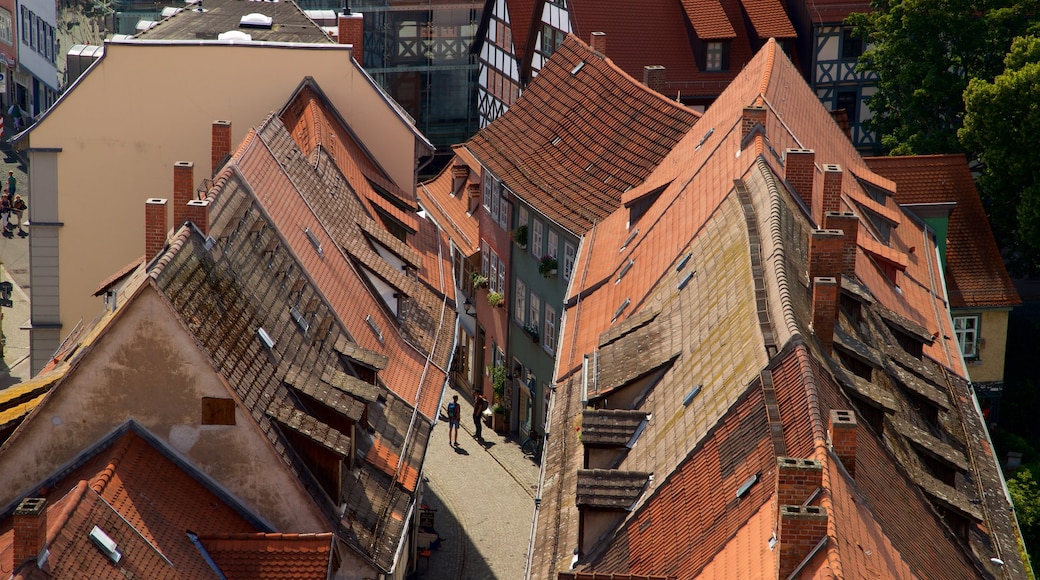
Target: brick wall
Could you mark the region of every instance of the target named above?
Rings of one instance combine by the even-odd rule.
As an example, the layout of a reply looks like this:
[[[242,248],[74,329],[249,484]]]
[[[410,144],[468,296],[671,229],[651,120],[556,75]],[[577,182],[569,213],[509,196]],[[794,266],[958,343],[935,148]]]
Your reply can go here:
[[[765,107],[751,106],[743,108],[741,123],[741,138],[744,139],[756,125],[760,124],[764,126],[766,121],[766,111]]]
[[[802,459],[787,457],[777,457],[777,476],[776,489],[778,505],[802,505],[813,492],[822,486],[822,463],[812,459]]]
[[[211,149],[211,169],[213,176],[219,171],[222,162],[226,157],[230,155],[232,146],[231,139],[231,122],[226,120],[218,120],[213,122],[212,126]]]
[[[817,277],[832,277],[836,278],[841,275],[844,246],[844,234],[839,230],[820,229],[811,231],[810,240],[808,274],[810,282]]]
[[[363,63],[363,37],[364,23],[362,14],[338,14],[338,40],[339,44],[348,44],[353,45],[353,59],[359,64]]]
[[[842,245],[842,252],[840,273],[854,280],[856,263],[858,230],[859,218],[852,212],[826,212],[824,216],[824,228],[834,230],[840,230],[844,233]]]
[[[832,451],[838,457],[845,469],[851,476],[855,478],[856,464],[857,434],[857,421],[853,410],[831,410],[829,421],[829,431]]]
[[[201,232],[203,236],[207,236],[209,223],[208,214],[209,200],[191,200],[186,204],[187,216],[187,220],[193,222]]]
[[[815,177],[815,152],[811,149],[786,149],[785,154],[785,179],[811,213],[813,193],[813,185]]]
[[[26,498],[18,505],[13,514],[12,523],[14,540],[13,551],[14,564],[15,568],[25,561],[36,558],[46,541],[46,498]]]
[[[796,506],[784,505],[780,507],[779,542],[779,579],[787,579],[800,563],[827,534],[827,521],[828,517],[825,508],[818,506]]]
[[[819,194],[815,194],[812,209],[812,215],[818,225],[823,223],[823,218],[826,212],[836,212],[840,211],[841,192],[843,172],[839,164],[824,164],[823,169],[823,185]]]

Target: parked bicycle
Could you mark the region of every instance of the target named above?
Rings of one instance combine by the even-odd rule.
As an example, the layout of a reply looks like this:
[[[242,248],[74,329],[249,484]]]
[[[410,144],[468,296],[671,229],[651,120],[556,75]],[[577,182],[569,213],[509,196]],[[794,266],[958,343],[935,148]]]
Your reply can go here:
[[[543,440],[542,436],[537,431],[532,429],[525,440],[521,444],[521,449],[524,455],[532,457],[536,461],[540,460],[542,452]]]

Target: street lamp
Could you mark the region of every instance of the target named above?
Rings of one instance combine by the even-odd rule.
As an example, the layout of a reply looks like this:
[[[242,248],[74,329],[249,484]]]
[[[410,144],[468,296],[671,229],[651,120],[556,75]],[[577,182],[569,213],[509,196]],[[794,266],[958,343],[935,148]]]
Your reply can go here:
[[[465,313],[470,316],[474,315],[475,311],[474,305],[472,301],[467,297],[463,305]]]

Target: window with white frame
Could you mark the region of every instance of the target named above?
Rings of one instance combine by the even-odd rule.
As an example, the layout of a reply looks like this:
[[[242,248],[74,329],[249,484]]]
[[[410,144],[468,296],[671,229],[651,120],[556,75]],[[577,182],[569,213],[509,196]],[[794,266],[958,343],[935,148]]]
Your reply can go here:
[[[488,275],[489,281],[489,287],[491,291],[495,292],[499,291],[497,282],[499,270],[498,269],[499,261],[496,254],[493,251],[489,250],[489,254],[490,270]]]
[[[495,291],[502,293],[505,293],[506,283],[506,267],[504,263],[501,259],[498,259],[497,289]],[[496,257],[497,260],[497,254]]]
[[[565,242],[564,249],[563,276],[564,280],[569,280],[574,265],[575,259],[576,249],[574,245]]]
[[[518,218],[517,223],[517,227],[527,226],[529,219],[529,213],[527,209],[522,205],[518,204],[518,213],[517,211]]]
[[[11,12],[4,8],[0,7],[0,42],[9,46],[13,46],[13,16]]]
[[[514,315],[517,322],[523,324],[527,309],[526,306],[526,299],[527,291],[525,283],[517,277],[515,292],[515,302]]]
[[[706,64],[705,71],[721,71],[723,64],[723,42],[707,42]]]
[[[483,199],[482,204],[486,211],[491,212],[492,204],[492,197],[493,183],[495,179],[490,173],[485,171],[483,183]]]
[[[545,349],[551,352],[555,352],[556,344],[556,338],[555,334],[556,328],[556,316],[555,309],[547,303],[545,306],[545,324],[543,341],[543,345]]]
[[[554,259],[558,259],[559,240],[558,235],[552,228],[547,228],[548,232],[547,239],[548,245],[545,253]]]
[[[531,227],[531,238],[530,251],[536,258],[540,259],[542,256],[542,241],[543,233],[542,224],[538,219],[533,219]]]
[[[531,327],[538,328],[540,323],[541,300],[537,295],[532,292],[530,296],[530,306],[528,323]]]
[[[954,331],[963,356],[966,360],[977,360],[979,357],[978,347],[979,327],[980,320],[978,315],[962,316],[954,317]]]
[[[504,263],[492,249],[488,246],[486,242],[481,241],[481,273],[487,277],[490,291],[494,292],[505,293],[505,284],[506,268]]]
[[[507,229],[509,224],[509,203],[510,191],[506,186],[502,185],[500,189],[499,198],[499,206],[498,213],[494,216],[496,220],[503,229]]]
[[[487,243],[483,240],[481,240],[480,248],[481,254],[481,274],[486,277],[490,277],[489,256],[489,248]]]

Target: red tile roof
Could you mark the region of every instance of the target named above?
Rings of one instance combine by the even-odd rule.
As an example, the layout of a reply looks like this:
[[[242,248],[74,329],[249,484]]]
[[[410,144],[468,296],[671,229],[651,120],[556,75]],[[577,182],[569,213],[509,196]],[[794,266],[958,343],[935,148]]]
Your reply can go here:
[[[541,14],[541,10],[544,0],[510,0],[506,3],[513,42],[513,49],[518,62],[523,60],[528,42],[534,39],[529,39],[533,19]],[[535,34],[539,33],[536,29]]]
[[[559,48],[521,99],[502,116],[468,141],[464,147],[520,198],[573,233],[583,233],[617,208],[622,194],[642,181],[697,119],[696,113],[651,91],[593,52],[586,44],[571,35]]]
[[[469,213],[481,202],[471,200],[465,185],[469,183],[479,183],[479,167],[476,163],[470,168],[469,175],[465,181],[455,179],[452,174],[451,165],[460,164],[461,158],[457,157],[453,163],[449,163],[437,177],[419,184],[417,191],[420,203],[430,216],[444,231],[448,232],[450,238],[465,256],[471,256],[479,252],[479,229],[477,219]]]
[[[333,533],[308,534],[256,533],[252,534],[217,534],[199,537],[201,542],[228,580],[323,580],[329,577]]]
[[[946,282],[951,306],[956,308],[1016,306],[1021,301],[1004,266],[966,160],[961,154],[900,157],[873,157],[865,160],[871,169],[897,183],[895,198],[901,204],[956,203],[949,216],[946,246]]]
[[[726,40],[735,38],[736,34],[732,25],[718,0],[682,0],[681,4],[689,21],[692,25],[698,38],[705,40]]]
[[[786,13],[784,5],[780,0],[741,0],[742,5],[759,39],[764,40],[771,38],[782,39],[793,39],[798,36]]]

